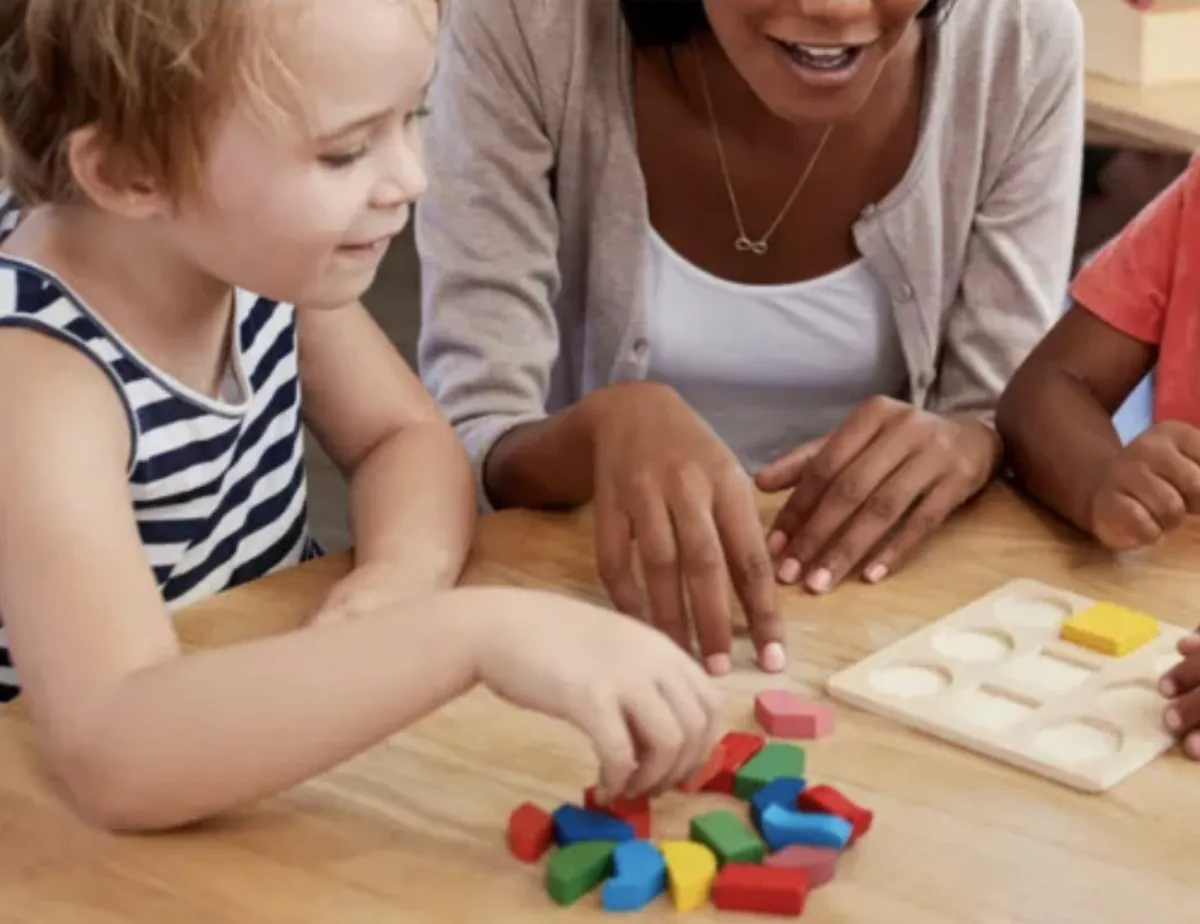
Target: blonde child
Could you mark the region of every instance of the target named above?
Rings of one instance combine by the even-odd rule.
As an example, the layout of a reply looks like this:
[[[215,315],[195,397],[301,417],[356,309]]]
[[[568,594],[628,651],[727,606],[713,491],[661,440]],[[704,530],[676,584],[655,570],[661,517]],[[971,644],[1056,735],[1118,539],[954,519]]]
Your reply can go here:
[[[1109,548],[1126,550],[1152,545],[1200,512],[1200,260],[1200,159],[1193,159],[1185,172],[1082,269],[1071,287],[1074,304],[1016,373],[1000,402],[997,421],[1018,479],[1044,504]],[[1180,642],[1181,661],[1161,678],[1165,726],[1179,738],[1185,754],[1200,761],[1200,635],[1200,631]],[[1149,373],[1155,374],[1154,423],[1134,440],[1123,446],[1112,417]]]
[[[55,770],[82,815],[117,831],[173,827],[256,800],[330,768],[482,682],[508,701],[573,723],[595,742],[604,796],[652,791],[672,785],[701,761],[716,732],[717,699],[702,670],[662,634],[605,611],[544,594],[506,589],[454,589],[473,530],[474,491],[465,455],[424,390],[357,302],[424,185],[417,126],[431,67],[436,8],[425,0],[6,0],[0,15],[0,150],[13,201],[0,208],[0,604],[3,696],[23,695]],[[185,604],[318,554],[306,531],[302,428],[305,424],[349,476],[356,567],[301,628],[270,639],[183,656],[167,614]]]

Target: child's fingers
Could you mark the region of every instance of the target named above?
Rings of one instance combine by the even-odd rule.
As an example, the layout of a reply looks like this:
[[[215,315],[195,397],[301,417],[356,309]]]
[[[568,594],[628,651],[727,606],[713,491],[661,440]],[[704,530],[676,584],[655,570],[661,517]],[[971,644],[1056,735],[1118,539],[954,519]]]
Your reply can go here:
[[[1164,718],[1164,722],[1171,733],[1179,737],[1181,741],[1200,733],[1200,690],[1194,690],[1176,699],[1168,706]]]
[[[1173,667],[1165,674],[1160,682],[1160,691],[1169,698],[1174,698],[1188,693],[1200,686],[1200,656],[1188,656]]]
[[[637,760],[634,743],[619,704],[614,700],[611,706],[591,712],[581,717],[580,726],[590,738],[600,766],[600,776],[596,795],[603,805],[624,792],[637,767]]]
[[[1095,530],[1098,538],[1106,545],[1114,549],[1132,549],[1152,545],[1162,537],[1164,531],[1152,514],[1142,502],[1129,494],[1108,494],[1100,501],[1096,516]]]
[[[685,744],[685,733],[671,707],[657,688],[637,692],[624,706],[632,728],[632,732],[640,746],[639,765],[627,783],[623,793],[630,798],[637,798],[657,788],[670,774]]]
[[[665,790],[690,777],[702,764],[705,758],[705,747],[707,743],[710,718],[704,706],[684,677],[676,681],[660,681],[659,691],[673,712],[684,734],[684,742],[678,753],[677,758],[666,777],[660,782],[658,788]]]

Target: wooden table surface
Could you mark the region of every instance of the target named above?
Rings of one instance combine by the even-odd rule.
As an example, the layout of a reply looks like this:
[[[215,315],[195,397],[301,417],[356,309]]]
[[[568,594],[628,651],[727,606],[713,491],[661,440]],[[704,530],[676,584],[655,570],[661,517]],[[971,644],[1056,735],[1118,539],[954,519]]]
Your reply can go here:
[[[594,770],[587,744],[564,726],[505,706],[482,689],[347,765],[241,816],[169,836],[121,839],[87,829],[72,819],[39,774],[24,713],[17,705],[0,717],[0,921],[45,924],[145,924],[459,922],[498,924],[600,917],[594,894],[567,913],[553,906],[543,891],[540,867],[522,866],[506,853],[503,834],[508,813],[520,800],[533,799],[549,808],[577,797]],[[1080,794],[841,706],[837,733],[809,747],[810,779],[836,783],[876,811],[876,827],[842,862],[837,880],[813,894],[804,918],[814,924],[1134,924],[1137,916],[1157,924],[1200,921],[1200,768],[1172,752],[1101,797]],[[1026,576],[1137,606],[1186,626],[1198,620],[1200,530],[1186,531],[1155,552],[1115,560],[1082,544],[998,486],[952,524],[907,570],[880,588],[851,585],[822,600],[786,592],[793,686],[815,692],[828,675],[1013,577]],[[485,519],[467,581],[553,587],[598,600],[586,513],[561,518],[514,512]],[[219,645],[289,627],[347,566],[344,558],[331,558],[224,595],[181,615],[181,630],[190,646]],[[778,683],[752,669],[747,641],[738,638],[738,671],[725,681],[732,727],[753,728],[752,695]],[[690,814],[725,803],[720,797],[667,795],[656,808],[656,836],[684,836]],[[676,915],[663,898],[639,917],[656,921]],[[709,910],[693,912],[691,920],[756,920]]]
[[[1132,147],[1190,153],[1200,150],[1200,84],[1191,83],[1156,87],[1140,87],[1123,85],[1099,76],[1089,75],[1086,79],[1086,113],[1089,141],[1102,144],[1107,143],[1126,144]]]

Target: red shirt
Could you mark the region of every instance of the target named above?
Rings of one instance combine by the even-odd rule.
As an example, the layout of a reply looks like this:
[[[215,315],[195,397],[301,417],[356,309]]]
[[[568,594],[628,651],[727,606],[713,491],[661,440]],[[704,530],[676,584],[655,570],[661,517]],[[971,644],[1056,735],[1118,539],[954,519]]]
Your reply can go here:
[[[1079,274],[1070,288],[1075,301],[1126,335],[1159,348],[1155,375],[1154,422],[1175,419],[1200,428],[1200,157],[1194,158],[1187,171],[1138,215],[1119,236],[1109,242]]]

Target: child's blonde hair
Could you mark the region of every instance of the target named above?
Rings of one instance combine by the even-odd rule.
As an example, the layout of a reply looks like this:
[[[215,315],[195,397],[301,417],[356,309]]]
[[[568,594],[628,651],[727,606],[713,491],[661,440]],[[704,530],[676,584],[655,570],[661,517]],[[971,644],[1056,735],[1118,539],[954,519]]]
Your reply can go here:
[[[152,175],[175,197],[195,191],[206,153],[205,139],[214,120],[242,93],[265,95],[278,61],[263,33],[263,5],[255,0],[0,0],[0,174],[22,205],[70,201],[78,197],[68,157],[68,140],[79,129],[93,126],[104,145]]]

